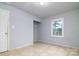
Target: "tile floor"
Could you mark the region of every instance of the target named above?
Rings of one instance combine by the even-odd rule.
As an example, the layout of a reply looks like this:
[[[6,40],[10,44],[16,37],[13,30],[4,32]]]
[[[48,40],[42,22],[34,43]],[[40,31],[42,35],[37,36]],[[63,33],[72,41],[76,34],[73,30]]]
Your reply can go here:
[[[42,43],[35,43],[35,44],[30,46],[21,48],[20,49],[16,49],[9,51],[5,51],[7,52],[0,53],[0,56],[79,56],[79,49],[67,48],[55,45],[53,45]]]

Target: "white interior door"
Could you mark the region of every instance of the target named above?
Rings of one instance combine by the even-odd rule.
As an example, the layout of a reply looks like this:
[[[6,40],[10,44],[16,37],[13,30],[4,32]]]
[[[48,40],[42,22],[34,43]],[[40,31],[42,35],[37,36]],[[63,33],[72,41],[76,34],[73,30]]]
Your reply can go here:
[[[7,51],[8,47],[8,28],[9,16],[9,11],[4,9],[0,9],[0,52],[2,52]]]

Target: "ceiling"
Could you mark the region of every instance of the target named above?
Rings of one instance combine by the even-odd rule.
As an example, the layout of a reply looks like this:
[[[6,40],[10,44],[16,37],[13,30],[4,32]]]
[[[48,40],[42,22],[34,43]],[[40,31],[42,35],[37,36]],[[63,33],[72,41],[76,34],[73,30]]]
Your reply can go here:
[[[79,8],[79,2],[45,2],[45,5],[40,5],[39,2],[11,2],[7,3],[9,4],[16,7],[21,9],[31,14],[43,19],[47,18],[51,16],[53,16],[57,14],[63,13],[64,12],[69,11],[73,9]]]

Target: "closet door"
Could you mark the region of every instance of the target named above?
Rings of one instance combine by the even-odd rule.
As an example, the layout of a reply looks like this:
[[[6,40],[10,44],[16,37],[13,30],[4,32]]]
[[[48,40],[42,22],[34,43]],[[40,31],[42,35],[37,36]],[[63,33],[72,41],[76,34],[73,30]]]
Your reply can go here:
[[[38,41],[37,40],[37,23],[34,23],[34,42]]]

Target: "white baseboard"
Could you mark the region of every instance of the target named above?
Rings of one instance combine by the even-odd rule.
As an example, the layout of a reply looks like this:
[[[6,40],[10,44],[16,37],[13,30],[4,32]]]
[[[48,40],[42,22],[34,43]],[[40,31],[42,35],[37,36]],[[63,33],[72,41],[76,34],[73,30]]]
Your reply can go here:
[[[79,49],[78,47],[73,47],[65,44],[61,44],[60,42],[60,44],[55,42],[55,43],[48,42],[46,41],[40,41],[42,40],[38,41],[44,43],[55,45],[56,45],[69,48]]]
[[[11,50],[18,49],[25,47],[27,47],[33,45],[33,42],[32,42],[25,44],[21,46],[15,48],[11,48],[7,51]]]

